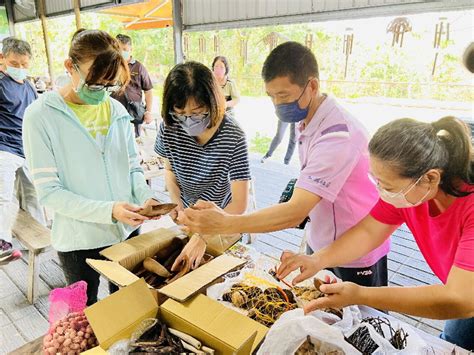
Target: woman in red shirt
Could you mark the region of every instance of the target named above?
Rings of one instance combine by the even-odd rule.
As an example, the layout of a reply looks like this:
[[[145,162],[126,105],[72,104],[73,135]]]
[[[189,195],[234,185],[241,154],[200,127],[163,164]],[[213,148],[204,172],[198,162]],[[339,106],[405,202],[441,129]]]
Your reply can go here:
[[[474,193],[474,171],[473,150],[469,132],[464,123],[452,117],[446,117],[430,124],[410,119],[395,120],[379,129],[369,144],[371,173],[379,191],[380,199],[369,215],[328,247],[308,256],[284,252],[281,257],[282,262],[277,274],[282,279],[294,270],[299,269],[301,273],[293,281],[294,285],[312,276],[321,269],[334,267],[351,262],[379,246],[403,223],[407,224],[428,264],[443,283],[438,285],[411,287],[387,287],[369,288],[346,282],[323,285],[320,290],[330,295],[311,302],[305,309],[306,313],[318,308],[339,307],[356,304],[423,317],[448,320],[440,337],[467,349],[474,349]]]

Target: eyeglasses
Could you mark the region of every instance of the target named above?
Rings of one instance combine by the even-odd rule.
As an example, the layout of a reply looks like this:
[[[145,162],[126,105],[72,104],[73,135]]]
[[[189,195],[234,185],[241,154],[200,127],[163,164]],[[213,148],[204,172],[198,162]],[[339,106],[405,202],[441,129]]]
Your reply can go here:
[[[184,123],[189,118],[194,121],[199,121],[208,117],[209,116],[209,112],[204,113],[200,114],[186,115],[179,114],[175,112],[171,111],[169,113],[170,115],[175,121]]]
[[[121,83],[102,85],[104,84],[89,84],[85,83],[84,86],[91,91],[101,91],[105,89],[108,92],[115,92],[119,91],[122,87],[123,86]]]
[[[84,82],[84,87],[91,91],[100,91],[105,90],[110,93],[119,91],[122,88],[123,84],[119,82],[112,84],[89,84]],[[74,63],[74,67],[79,74],[82,80],[85,81],[85,78],[78,65]]]

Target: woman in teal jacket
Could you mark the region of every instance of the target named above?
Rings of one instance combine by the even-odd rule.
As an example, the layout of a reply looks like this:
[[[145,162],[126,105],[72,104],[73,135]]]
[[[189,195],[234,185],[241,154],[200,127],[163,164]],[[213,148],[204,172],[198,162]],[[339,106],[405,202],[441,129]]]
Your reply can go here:
[[[96,302],[100,276],[85,263],[87,258],[101,258],[99,253],[103,248],[125,240],[146,218],[136,213],[143,207],[148,204],[154,195],[145,182],[143,171],[140,166],[129,114],[120,103],[109,97],[109,92],[121,89],[129,80],[128,66],[122,57],[117,41],[105,32],[96,30],[80,30],[74,36],[65,66],[71,77],[71,83],[57,92],[48,92],[27,108],[24,119],[23,136],[26,157],[41,204],[54,211],[54,218],[52,230],[52,245],[57,250],[68,284],[81,280],[88,282],[88,305]]]

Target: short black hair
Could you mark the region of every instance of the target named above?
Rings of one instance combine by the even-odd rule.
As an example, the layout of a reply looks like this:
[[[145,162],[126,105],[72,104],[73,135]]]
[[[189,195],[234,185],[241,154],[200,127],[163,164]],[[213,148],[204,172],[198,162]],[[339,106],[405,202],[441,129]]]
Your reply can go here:
[[[225,110],[225,101],[224,96],[212,72],[208,67],[201,63],[193,61],[189,61],[177,65],[172,69],[165,80],[162,104],[162,116],[164,121],[167,126],[174,126],[174,121],[169,112],[176,107],[181,109],[185,107],[188,100],[192,98],[199,104],[209,109],[209,113],[211,120],[210,128],[215,126],[220,119],[224,116]]]
[[[121,43],[125,45],[132,45],[132,38],[130,36],[122,34],[118,34],[116,37],[117,40]]]
[[[225,75],[229,75],[228,74],[230,70],[230,69],[227,58],[224,56],[218,56],[214,58],[212,64],[212,70],[214,70],[215,63],[218,61],[220,61],[224,64],[225,68]]]
[[[290,41],[279,45],[269,54],[264,63],[262,70],[262,78],[267,83],[278,77],[283,77],[288,76],[291,82],[303,87],[305,86],[311,76],[319,79],[319,72],[317,60],[311,50],[300,43]]]

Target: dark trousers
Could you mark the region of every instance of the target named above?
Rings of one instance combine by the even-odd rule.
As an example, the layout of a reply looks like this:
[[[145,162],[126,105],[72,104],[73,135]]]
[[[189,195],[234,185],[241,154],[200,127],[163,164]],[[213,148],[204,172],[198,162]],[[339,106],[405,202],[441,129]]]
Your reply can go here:
[[[82,250],[67,252],[58,252],[59,259],[65,276],[67,285],[69,285],[82,280],[87,283],[87,305],[89,306],[97,302],[99,284],[100,282],[100,275],[86,263],[86,258],[103,260],[105,258],[99,254],[105,248],[99,248],[97,249]],[[109,282],[109,293],[112,293],[118,290],[117,286]],[[139,228],[128,237],[130,238],[139,234]]]
[[[296,144],[295,131],[295,124],[293,123],[282,122],[281,120],[278,120],[277,130],[276,134],[272,140],[269,148],[265,156],[266,158],[271,157],[273,153],[278,146],[281,142],[285,134],[286,129],[290,124],[290,136],[288,146],[284,160],[285,164],[289,163],[294,152]]]
[[[388,286],[388,280],[387,256],[383,256],[379,261],[372,265],[368,267],[360,268],[346,268],[342,267],[328,268],[329,271],[333,272],[336,276],[344,281],[350,281],[362,286],[375,287]]]
[[[352,268],[336,267],[327,269],[335,274],[339,278],[344,281],[352,282],[362,286],[375,287],[388,286],[388,279],[387,256],[384,256],[377,262],[371,266],[362,268]],[[309,255],[313,254],[313,250],[307,244],[306,253]]]
[[[440,337],[445,340],[452,343],[457,345],[469,351],[474,351],[474,317],[472,318],[447,320],[445,324],[443,332]]]

